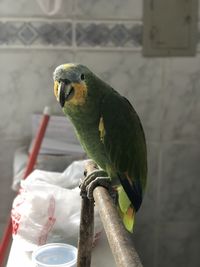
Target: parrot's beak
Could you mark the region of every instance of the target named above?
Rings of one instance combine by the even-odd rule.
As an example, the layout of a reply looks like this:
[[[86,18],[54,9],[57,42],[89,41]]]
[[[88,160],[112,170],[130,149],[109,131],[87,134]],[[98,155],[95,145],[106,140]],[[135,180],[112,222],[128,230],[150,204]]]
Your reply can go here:
[[[73,96],[75,91],[74,90],[73,86],[72,86],[70,81],[68,80],[62,80],[64,81],[60,81],[58,89],[58,100],[62,108],[64,107],[66,101],[69,101]]]

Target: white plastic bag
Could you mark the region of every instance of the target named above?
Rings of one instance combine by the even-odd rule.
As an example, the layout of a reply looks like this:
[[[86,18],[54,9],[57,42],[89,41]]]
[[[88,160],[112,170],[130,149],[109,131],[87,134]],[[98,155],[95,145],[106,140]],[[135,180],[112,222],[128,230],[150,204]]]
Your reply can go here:
[[[85,154],[76,154],[69,153],[71,154],[59,155],[39,154],[35,166],[36,169],[44,170],[46,171],[61,172],[66,169],[66,166],[70,165],[72,162],[78,159],[86,159],[86,158]],[[15,152],[13,166],[13,172],[14,176],[13,179],[12,188],[15,192],[19,190],[21,181],[23,178],[26,166],[28,159],[28,151],[26,147],[19,147]],[[80,161],[77,162],[79,163],[73,163],[72,166],[77,165],[81,165]],[[76,175],[79,175],[78,171]],[[73,174],[72,177],[73,179]]]
[[[81,205],[80,190],[78,184],[83,175],[85,165],[85,161],[75,161],[62,173],[49,172],[36,170],[23,182],[22,180],[20,194],[15,199],[13,203],[12,215],[13,227],[13,238],[18,239],[23,247],[24,251],[32,251],[36,246],[51,242],[65,242],[73,244],[77,244],[80,220],[80,203]],[[102,228],[97,210],[95,213],[95,236],[97,237]]]

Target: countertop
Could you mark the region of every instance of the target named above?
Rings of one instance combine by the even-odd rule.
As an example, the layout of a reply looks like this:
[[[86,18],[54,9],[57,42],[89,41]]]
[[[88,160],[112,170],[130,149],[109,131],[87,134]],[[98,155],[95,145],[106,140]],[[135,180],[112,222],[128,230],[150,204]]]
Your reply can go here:
[[[104,232],[103,231],[100,239],[99,239],[97,244],[95,248],[93,249],[92,254],[92,260],[91,267],[103,267],[101,266],[108,267],[116,267],[113,256],[108,243],[107,238]],[[7,267],[25,266],[28,267],[34,267],[36,266],[32,263],[31,258],[32,253],[23,251],[16,240],[15,239],[12,243],[12,244],[7,264]]]

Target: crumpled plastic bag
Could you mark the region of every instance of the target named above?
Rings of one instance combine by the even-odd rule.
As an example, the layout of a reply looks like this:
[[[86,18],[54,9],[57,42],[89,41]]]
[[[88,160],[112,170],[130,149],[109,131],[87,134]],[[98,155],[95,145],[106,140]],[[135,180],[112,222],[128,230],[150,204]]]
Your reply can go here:
[[[20,192],[14,200],[13,207],[11,215],[13,224],[13,238],[18,240],[25,251],[30,251],[34,250],[36,246],[45,244],[51,242],[66,242],[75,245],[77,244],[80,220],[80,207],[81,203],[80,190],[78,186],[80,180],[83,176],[86,161],[74,161],[63,173],[49,172],[36,170],[29,175],[26,180],[22,181]],[[95,208],[95,211],[94,242],[95,238],[99,238],[102,227],[98,213]]]
[[[73,154],[69,153],[71,154],[59,155],[39,154],[37,158],[37,161],[35,165],[35,169],[57,172],[62,172],[67,168],[65,167],[69,165],[73,162],[79,159],[86,159],[86,154]],[[13,165],[13,179],[12,188],[15,192],[19,190],[21,181],[23,178],[25,171],[29,155],[28,156],[28,151],[27,147],[20,147],[15,151]]]

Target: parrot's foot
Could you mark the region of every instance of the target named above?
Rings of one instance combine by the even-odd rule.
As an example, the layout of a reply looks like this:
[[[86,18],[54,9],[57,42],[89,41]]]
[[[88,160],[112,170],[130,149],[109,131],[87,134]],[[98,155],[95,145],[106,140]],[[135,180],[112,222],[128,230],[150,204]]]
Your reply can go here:
[[[81,190],[81,196],[83,196],[87,195],[88,199],[93,199],[93,193],[94,189],[98,186],[102,186],[106,188],[109,192],[112,191],[111,182],[110,177],[108,177],[106,172],[102,170],[96,170],[92,172],[82,181],[81,182],[79,186]]]

